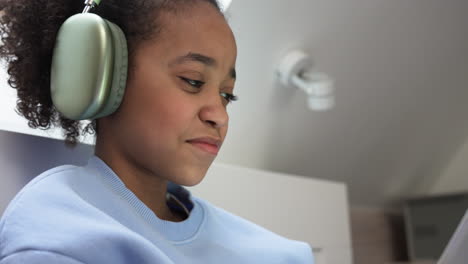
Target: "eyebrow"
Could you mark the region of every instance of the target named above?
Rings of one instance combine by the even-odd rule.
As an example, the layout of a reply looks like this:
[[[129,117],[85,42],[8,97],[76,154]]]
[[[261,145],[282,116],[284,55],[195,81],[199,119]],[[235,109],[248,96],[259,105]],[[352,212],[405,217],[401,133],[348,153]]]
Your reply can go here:
[[[181,56],[178,57],[172,61],[171,61],[169,65],[180,64],[187,62],[198,62],[210,67],[213,67],[217,65],[217,61],[215,59],[202,54],[189,52],[188,54]],[[236,71],[233,67],[230,72],[230,74],[231,78],[236,79]]]

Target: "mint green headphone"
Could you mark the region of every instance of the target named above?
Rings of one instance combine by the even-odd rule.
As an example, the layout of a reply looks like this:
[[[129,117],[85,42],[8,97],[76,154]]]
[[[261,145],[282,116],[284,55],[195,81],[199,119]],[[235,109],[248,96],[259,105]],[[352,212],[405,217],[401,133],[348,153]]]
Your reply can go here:
[[[127,42],[123,31],[116,25],[95,14],[88,13],[90,9],[101,2],[101,0],[86,0],[83,13],[74,15],[66,20],[61,26],[58,33],[53,53],[51,72],[51,95],[54,106],[61,114],[70,119],[75,120],[95,119],[112,114],[119,106],[123,97],[127,80],[128,62]]]

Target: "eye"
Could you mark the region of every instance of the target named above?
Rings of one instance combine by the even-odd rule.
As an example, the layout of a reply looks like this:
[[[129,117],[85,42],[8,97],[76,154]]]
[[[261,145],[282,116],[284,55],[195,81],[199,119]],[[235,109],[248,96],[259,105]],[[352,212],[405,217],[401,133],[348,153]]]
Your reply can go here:
[[[184,81],[191,86],[196,88],[199,89],[205,84],[204,82],[183,77],[179,77],[180,79]]]
[[[229,103],[233,101],[237,101],[238,99],[238,97],[232,94],[223,92],[219,94],[228,102],[226,103]]]

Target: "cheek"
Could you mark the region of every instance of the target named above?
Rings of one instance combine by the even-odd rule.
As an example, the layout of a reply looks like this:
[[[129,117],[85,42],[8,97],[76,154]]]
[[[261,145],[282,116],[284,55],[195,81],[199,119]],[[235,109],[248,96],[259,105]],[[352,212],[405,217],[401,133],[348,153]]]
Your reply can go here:
[[[174,134],[179,135],[185,131],[193,122],[195,115],[196,111],[186,103],[182,100],[175,98],[167,97],[161,101],[160,98],[154,100],[151,106],[147,108],[149,112],[145,113],[148,119],[153,119],[155,128],[161,132],[165,131],[165,132]]]
[[[194,118],[196,118],[196,107],[191,103],[190,96],[177,88],[177,87],[162,84],[158,87],[152,86],[141,87],[140,91],[135,95],[135,99],[132,107],[138,109],[133,114],[137,115],[136,119],[140,120],[143,130],[149,130],[149,132],[160,137],[179,136],[193,123]]]

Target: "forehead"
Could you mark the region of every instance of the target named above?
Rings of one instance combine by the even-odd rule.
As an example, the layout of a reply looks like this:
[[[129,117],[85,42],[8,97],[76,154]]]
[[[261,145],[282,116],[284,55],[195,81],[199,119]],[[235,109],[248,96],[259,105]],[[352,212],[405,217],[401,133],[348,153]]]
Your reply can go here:
[[[213,7],[206,3],[201,3],[195,5],[189,9],[176,13],[168,12],[161,14],[159,21],[162,25],[161,30],[153,44],[157,46],[153,51],[164,57],[171,57],[178,56],[191,52],[203,54],[214,58],[218,61],[233,64],[235,61],[237,49],[234,37],[232,32],[224,17]]]

